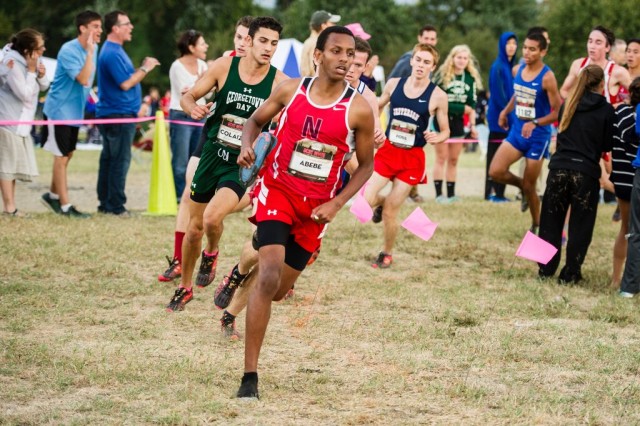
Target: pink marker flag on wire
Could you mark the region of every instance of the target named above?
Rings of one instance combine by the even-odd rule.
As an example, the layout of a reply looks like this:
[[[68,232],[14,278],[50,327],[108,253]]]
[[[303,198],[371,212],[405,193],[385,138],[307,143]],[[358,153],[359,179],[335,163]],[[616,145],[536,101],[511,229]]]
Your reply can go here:
[[[540,263],[547,265],[546,264],[551,260],[558,250],[551,244],[529,231],[527,231],[516,253],[516,256],[520,257]]]
[[[362,195],[358,194],[355,199],[351,206],[349,211],[354,214],[361,223],[365,223],[371,220],[373,215],[373,210],[365,199]]]
[[[422,210],[419,206],[402,222],[401,226],[420,238],[426,241],[432,238],[438,225],[437,223],[431,221]]]

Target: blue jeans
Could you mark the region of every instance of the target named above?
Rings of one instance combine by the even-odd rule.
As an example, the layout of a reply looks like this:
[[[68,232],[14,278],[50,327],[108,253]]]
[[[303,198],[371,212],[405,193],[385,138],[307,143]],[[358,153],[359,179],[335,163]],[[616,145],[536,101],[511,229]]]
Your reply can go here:
[[[129,124],[103,124],[98,126],[103,139],[103,148],[100,156],[97,189],[98,198],[100,203],[98,210],[105,213],[119,214],[126,211],[124,204],[126,203],[125,186],[131,159],[131,150],[136,128],[136,123]],[[134,115],[114,114],[103,118],[132,118]]]
[[[177,198],[179,202],[185,187],[185,180],[186,171],[189,159],[195,150],[198,144],[202,130],[202,126],[198,126],[175,124],[170,124],[170,143],[172,154],[172,168]],[[193,119],[188,115],[182,111],[171,109],[169,116],[170,120],[186,121],[195,123],[204,122],[204,120],[198,121]]]

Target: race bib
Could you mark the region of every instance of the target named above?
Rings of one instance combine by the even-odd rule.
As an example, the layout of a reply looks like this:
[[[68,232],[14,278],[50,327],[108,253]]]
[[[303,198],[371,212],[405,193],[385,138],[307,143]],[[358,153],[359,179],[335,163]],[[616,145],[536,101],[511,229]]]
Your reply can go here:
[[[522,97],[517,96],[516,99],[516,106],[515,111],[518,118],[525,120],[532,120],[536,118],[535,105],[535,99]]]
[[[290,174],[312,182],[326,182],[333,166],[333,159],[337,151],[337,146],[324,144],[320,142],[304,139],[296,143],[288,168]]]
[[[417,125],[412,123],[407,123],[393,118],[390,125],[389,140],[394,146],[405,149],[409,149],[414,147]]]
[[[247,119],[230,114],[226,114],[222,116],[222,121],[218,131],[218,135],[217,137],[218,141],[227,146],[236,149],[240,149],[241,145],[241,138],[243,127]]]

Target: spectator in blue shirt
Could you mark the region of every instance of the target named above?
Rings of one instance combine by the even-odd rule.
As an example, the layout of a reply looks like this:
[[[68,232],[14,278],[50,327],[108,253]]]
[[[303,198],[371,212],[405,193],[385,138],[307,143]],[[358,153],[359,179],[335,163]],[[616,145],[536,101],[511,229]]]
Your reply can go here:
[[[57,57],[58,61],[53,82],[44,106],[44,115],[51,120],[83,120],[85,102],[95,77],[97,58],[97,48],[102,32],[101,14],[88,10],[76,15],[77,37],[62,46]],[[42,140],[44,149],[53,153],[54,157],[50,191],[43,194],[41,198],[44,204],[56,213],[72,217],[88,218],[88,214],[79,212],[70,202],[67,181],[67,169],[76,147],[80,124],[62,125],[47,124],[44,129]]]
[[[117,10],[105,15],[104,22],[108,35],[98,59],[98,86],[100,95],[96,111],[96,118],[135,118],[141,105],[141,90],[140,83],[149,72],[159,64],[156,58],[146,56],[140,68],[135,69],[131,60],[122,47],[124,43],[131,40],[133,25],[125,12]],[[126,202],[125,185],[131,158],[131,146],[134,138],[136,123],[124,123],[122,124],[101,124],[100,129],[103,140],[103,148],[100,159],[97,188],[99,203],[98,212],[127,216],[128,212],[124,206]]]

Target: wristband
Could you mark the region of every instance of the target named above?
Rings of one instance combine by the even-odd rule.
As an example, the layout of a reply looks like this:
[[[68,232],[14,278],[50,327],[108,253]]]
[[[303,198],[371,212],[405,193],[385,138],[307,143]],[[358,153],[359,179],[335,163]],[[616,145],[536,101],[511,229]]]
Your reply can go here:
[[[146,74],[150,71],[146,68],[147,67],[142,66],[138,69],[142,71]]]

